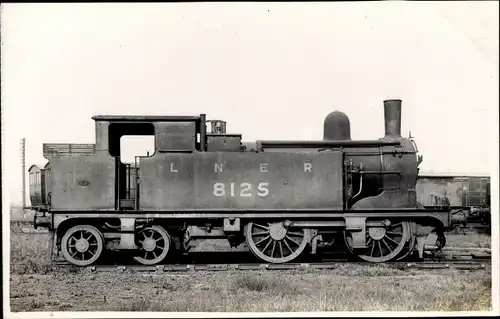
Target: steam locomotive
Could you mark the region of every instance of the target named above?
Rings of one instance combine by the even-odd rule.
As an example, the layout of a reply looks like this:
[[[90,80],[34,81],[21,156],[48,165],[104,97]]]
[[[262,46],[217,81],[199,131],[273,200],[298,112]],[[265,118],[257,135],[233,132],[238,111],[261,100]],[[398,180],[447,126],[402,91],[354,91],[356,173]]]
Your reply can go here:
[[[450,210],[445,201],[426,207],[417,201],[415,188],[421,156],[413,139],[401,137],[401,100],[385,100],[384,104],[385,136],[374,140],[351,140],[349,119],[343,112],[333,111],[324,119],[324,139],[315,141],[275,141],[263,140],[243,144],[241,134],[226,134],[226,122],[218,120],[207,121],[205,114],[193,116],[95,116],[96,144],[43,144],[43,155],[49,162],[40,172],[44,180],[39,185],[34,226],[48,228],[59,251],[69,263],[80,266],[95,264],[109,250],[129,251],[138,263],[150,266],[164,262],[165,258],[187,250],[192,240],[226,239],[232,247],[245,243],[256,257],[266,263],[285,263],[294,261],[305,253],[314,255],[322,244],[340,240],[350,255],[367,262],[385,262],[403,259],[417,253],[422,259],[424,242],[428,234],[436,232],[440,247],[445,245],[444,231],[452,225]],[[154,135],[155,151],[152,155],[136,157],[133,164],[121,163],[120,138],[127,135]]]

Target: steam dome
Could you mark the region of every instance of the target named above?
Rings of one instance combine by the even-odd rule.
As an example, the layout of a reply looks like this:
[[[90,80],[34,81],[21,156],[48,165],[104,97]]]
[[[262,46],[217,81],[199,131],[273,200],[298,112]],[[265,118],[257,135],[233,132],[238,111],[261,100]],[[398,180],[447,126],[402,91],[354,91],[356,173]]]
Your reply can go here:
[[[351,140],[350,131],[350,121],[347,115],[339,111],[335,111],[329,114],[328,114],[324,121],[324,135],[323,140]]]

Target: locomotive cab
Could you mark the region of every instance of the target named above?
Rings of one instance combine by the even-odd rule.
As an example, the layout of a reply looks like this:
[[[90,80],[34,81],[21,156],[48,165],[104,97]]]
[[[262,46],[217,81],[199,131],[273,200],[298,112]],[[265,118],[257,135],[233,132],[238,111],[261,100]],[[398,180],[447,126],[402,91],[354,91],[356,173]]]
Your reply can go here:
[[[174,116],[93,116],[96,123],[96,152],[106,156],[112,157],[115,164],[114,197],[114,206],[116,210],[138,210],[140,193],[140,163],[148,158],[153,158],[156,154],[169,153],[189,153],[206,150],[206,145],[202,141],[206,139],[205,120],[205,115],[198,117]],[[122,163],[121,142],[123,136],[154,136],[154,152],[145,156],[135,156],[134,163]]]

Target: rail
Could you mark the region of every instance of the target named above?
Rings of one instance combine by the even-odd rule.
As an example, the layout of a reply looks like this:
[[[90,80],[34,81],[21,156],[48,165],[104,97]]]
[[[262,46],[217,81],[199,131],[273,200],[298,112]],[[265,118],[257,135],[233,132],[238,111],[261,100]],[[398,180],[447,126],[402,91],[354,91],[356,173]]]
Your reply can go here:
[[[64,262],[57,262],[52,264],[52,271],[66,271],[70,269],[74,272],[145,272],[168,273],[178,273],[222,271],[279,271],[302,270],[334,270],[346,265],[355,265],[369,267],[381,267],[395,268],[401,270],[410,270],[414,269],[429,270],[449,269],[466,270],[479,270],[491,267],[491,264],[486,260],[455,260],[441,261],[399,262],[391,262],[382,264],[363,262],[356,262],[340,260],[338,261],[316,262],[294,263],[275,264],[261,263],[231,263],[217,264],[207,263],[163,265],[153,265],[149,266],[139,265],[96,265],[84,267],[73,266]]]

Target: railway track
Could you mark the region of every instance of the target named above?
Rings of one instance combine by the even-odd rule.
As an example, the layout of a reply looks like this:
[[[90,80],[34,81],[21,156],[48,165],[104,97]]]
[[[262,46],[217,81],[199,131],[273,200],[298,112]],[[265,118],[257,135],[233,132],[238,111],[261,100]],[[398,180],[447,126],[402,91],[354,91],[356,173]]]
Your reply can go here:
[[[333,253],[322,253],[322,258],[316,258],[307,262],[279,264],[268,264],[252,259],[252,254],[246,251],[240,252],[197,252],[184,263],[169,265],[171,264],[151,266],[123,263],[116,265],[116,259],[111,258],[111,264],[103,264],[86,267],[78,267],[61,260],[53,261],[52,265],[54,270],[66,270],[70,269],[79,272],[85,271],[90,272],[122,272],[126,271],[143,272],[165,272],[218,271],[257,270],[283,270],[306,269],[335,269],[341,265],[346,264],[372,266],[380,265],[402,269],[451,269],[476,270],[490,267],[491,259],[491,249],[475,247],[445,247],[439,252],[436,246],[425,246],[424,261],[412,262],[390,262],[382,264],[376,264],[364,262],[352,262],[345,254]],[[40,230],[36,232],[28,232],[28,234],[45,234]],[[213,259],[218,261],[223,260],[227,263],[212,263]],[[14,223],[18,225],[20,221],[11,221],[11,229]],[[21,223],[30,224],[23,221]]]
[[[52,261],[52,270],[65,272],[67,271],[80,273],[107,272],[117,272],[172,273],[183,272],[187,273],[201,271],[264,271],[279,270],[283,271],[290,270],[333,270],[347,266],[382,267],[403,270],[423,269],[428,270],[448,269],[467,270],[479,270],[491,267],[491,260],[488,254],[478,255],[474,253],[468,253],[464,251],[458,256],[444,254],[438,258],[433,255],[431,248],[426,253],[423,261],[375,263],[351,261],[346,255],[332,254],[328,257],[308,262],[277,264],[264,263],[251,257],[251,253],[200,252],[195,254],[180,264],[164,264],[152,266],[147,266],[135,264],[130,264],[124,261],[119,264],[116,260],[86,267],[75,266],[61,259]],[[215,262],[226,259],[226,263]],[[233,257],[232,261],[227,259]]]
[[[271,271],[275,270],[279,271],[294,270],[334,270],[346,265],[351,266],[377,267],[392,268],[402,270],[412,270],[416,269],[429,270],[449,269],[466,270],[478,270],[485,269],[491,265],[484,260],[479,260],[457,261],[459,260],[437,262],[433,261],[409,262],[392,262],[381,264],[376,264],[364,262],[353,262],[342,260],[313,263],[294,263],[278,264],[256,263],[236,263],[214,264],[187,264],[165,265],[148,266],[138,265],[98,265],[86,267],[75,267],[67,263],[62,262],[54,263],[54,266],[61,271],[66,271],[70,269],[77,272],[116,272],[121,273],[125,272],[166,273],[212,271]]]

